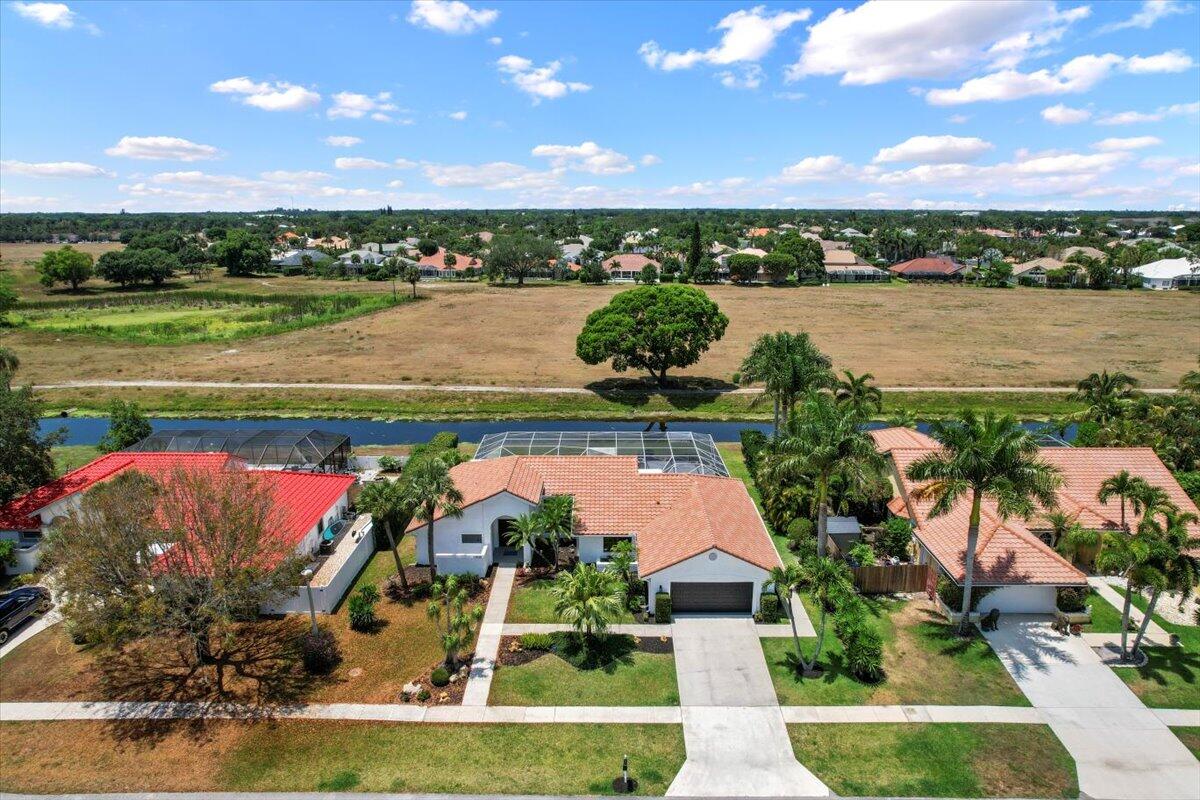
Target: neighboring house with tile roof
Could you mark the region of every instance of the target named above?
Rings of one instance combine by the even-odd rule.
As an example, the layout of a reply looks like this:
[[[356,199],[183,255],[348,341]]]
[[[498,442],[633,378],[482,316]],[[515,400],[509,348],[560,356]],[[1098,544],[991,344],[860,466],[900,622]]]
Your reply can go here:
[[[981,613],[996,608],[1009,613],[1049,613],[1056,608],[1056,587],[1086,585],[1086,575],[1048,546],[1050,526],[1042,509],[1027,520],[1001,517],[994,502],[985,498],[982,504],[981,523],[974,575],[974,585],[994,589],[980,604]],[[1151,448],[1097,448],[1043,447],[1038,456],[1058,469],[1064,482],[1056,492],[1057,510],[1067,512],[1088,530],[1119,530],[1121,501],[1115,498],[1103,505],[1097,498],[1101,482],[1123,470],[1163,489],[1181,510],[1197,513],[1196,506]],[[914,497],[915,484],[904,473],[913,462],[938,449],[938,442],[923,434],[901,427],[870,431],[878,450],[889,457],[895,494],[887,506],[892,513],[912,521],[922,563],[930,563],[960,586],[965,578],[965,549],[970,507],[968,500],[959,501],[946,515],[931,516],[932,501]],[[1126,524],[1135,527],[1141,515],[1126,507]],[[1193,535],[1200,535],[1200,523],[1188,525]]]
[[[886,281],[890,279],[890,274],[870,264],[849,250],[825,250],[824,255],[824,267],[828,281],[834,282],[875,282]]]
[[[417,263],[423,277],[430,278],[452,278],[461,277],[467,269],[483,270],[483,262],[479,258],[462,254],[449,253],[455,257],[453,266],[446,264],[447,250],[440,246],[435,254],[428,256],[421,256]]]
[[[615,543],[631,540],[636,548],[638,576],[646,581],[650,608],[654,592],[671,593],[676,611],[719,611],[754,612],[770,569],[781,564],[769,533],[743,483],[734,478],[639,469],[636,455],[510,455],[466,462],[451,468],[451,475],[463,497],[461,517],[434,517],[434,559],[439,571],[485,574],[491,564],[533,557],[530,551],[519,553],[506,543],[512,520],[535,509],[547,495],[571,495],[576,519],[573,539],[579,560],[604,566]],[[426,525],[414,520],[407,529],[416,535],[418,563],[429,564]]]
[[[1009,282],[1015,284],[1024,279],[1040,285],[1045,285],[1047,272],[1060,269],[1064,266],[1064,262],[1051,257],[1039,257],[1013,266],[1012,276]]]
[[[900,277],[911,280],[944,281],[954,281],[961,280],[965,273],[965,267],[947,258],[923,257],[894,264],[889,269],[891,273]]]
[[[632,282],[639,277],[642,269],[647,265],[653,265],[656,269],[660,268],[660,263],[643,254],[635,253],[623,253],[611,256],[602,262],[603,268],[608,272],[610,280],[617,282]]]
[[[313,558],[314,584],[318,612],[329,613],[374,550],[369,517],[361,521],[354,532],[345,522],[350,504],[349,493],[357,478],[353,475],[287,470],[255,470],[254,474],[269,485],[278,512],[276,534],[299,555]],[[75,511],[87,491],[120,474],[134,470],[158,480],[168,479],[177,469],[222,471],[249,469],[245,460],[227,453],[139,452],[122,451],[102,456],[92,462],[0,506],[0,538],[16,541],[18,564],[14,572],[27,572],[37,568],[41,543],[55,521]],[[279,603],[264,612],[308,611],[298,586],[294,596],[280,598]]]

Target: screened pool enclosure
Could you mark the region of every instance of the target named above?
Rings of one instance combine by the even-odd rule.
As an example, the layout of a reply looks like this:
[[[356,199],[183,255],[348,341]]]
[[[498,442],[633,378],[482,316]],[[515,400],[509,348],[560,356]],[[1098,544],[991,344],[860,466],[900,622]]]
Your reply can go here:
[[[250,466],[259,468],[292,469],[329,472],[343,472],[347,470],[351,451],[351,439],[346,435],[313,429],[164,429],[154,433],[127,449],[142,452],[230,453],[245,459]]]
[[[476,460],[518,455],[624,455],[637,457],[639,469],[653,470],[669,473],[689,473],[728,477],[729,473],[711,436],[689,432],[643,432],[629,431],[607,432],[546,432],[507,432],[485,435],[481,441],[475,455]]]

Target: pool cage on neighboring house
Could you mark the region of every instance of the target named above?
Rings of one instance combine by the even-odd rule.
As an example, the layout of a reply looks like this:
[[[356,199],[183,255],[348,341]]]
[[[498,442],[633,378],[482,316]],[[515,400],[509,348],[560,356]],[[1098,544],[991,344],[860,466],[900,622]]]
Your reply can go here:
[[[482,439],[475,455],[476,460],[518,455],[532,456],[545,455],[624,455],[637,457],[639,469],[673,473],[685,473],[729,477],[729,472],[711,436],[684,431],[650,432],[623,431],[611,432],[506,432],[486,435]]]
[[[250,467],[325,472],[346,472],[351,453],[351,439],[346,435],[313,429],[165,429],[153,433],[126,450],[141,452],[229,453],[245,459]]]

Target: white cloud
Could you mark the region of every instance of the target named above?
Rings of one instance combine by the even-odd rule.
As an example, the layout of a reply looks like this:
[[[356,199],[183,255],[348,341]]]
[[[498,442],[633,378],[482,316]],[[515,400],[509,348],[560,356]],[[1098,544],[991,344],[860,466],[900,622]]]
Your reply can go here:
[[[717,73],[716,77],[724,87],[731,89],[753,90],[760,87],[765,74],[762,68],[756,64],[750,64],[735,70],[727,70]]]
[[[1106,25],[1100,28],[1096,33],[1106,33],[1131,28],[1148,29],[1161,19],[1176,14],[1189,13],[1193,8],[1177,0],[1146,0],[1142,4],[1140,9],[1129,18],[1123,21]]]
[[[898,145],[881,149],[873,159],[873,163],[912,162],[924,164],[941,163],[960,163],[973,161],[994,147],[991,143],[977,137],[958,137],[949,135],[933,136],[913,136]]]
[[[566,169],[599,175],[628,173],[635,170],[635,166],[627,156],[609,148],[603,148],[594,142],[586,141],[579,145],[539,145],[533,148],[532,155],[536,157],[548,158],[552,167],[559,169]]]
[[[1092,116],[1092,111],[1085,109],[1072,108],[1060,103],[1043,109],[1041,113],[1042,118],[1048,122],[1057,125],[1077,124],[1085,121]]]
[[[399,179],[395,179],[388,182],[387,185],[390,188],[400,188],[404,186],[404,181]]]
[[[385,122],[391,121],[391,117],[385,112],[392,112],[398,110],[397,106],[391,102],[391,92],[381,92],[374,96],[351,92],[340,92],[332,95],[333,105],[327,111],[327,117],[331,119],[345,118],[358,119],[370,114],[372,119]]]
[[[50,2],[14,2],[10,5],[19,16],[43,26],[62,29],[72,29],[78,25],[94,35],[98,35],[100,31],[98,27],[90,23],[83,21],[82,17],[64,3]]]
[[[386,162],[364,157],[337,157],[334,162],[335,168],[342,170],[363,170],[386,169],[391,166]]]
[[[106,155],[146,160],[175,160],[188,162],[218,158],[221,154],[217,148],[209,145],[195,143],[182,138],[166,136],[124,136],[113,146],[105,150]]]
[[[830,180],[836,178],[852,177],[854,173],[853,166],[845,163],[841,157],[834,155],[824,155],[807,157],[794,164],[784,168],[775,181],[782,183],[797,183]]]
[[[665,51],[654,39],[644,42],[638,51],[644,62],[652,68],[668,71],[687,69],[702,63],[721,66],[744,62],[757,62],[772,49],[778,36],[794,24],[808,19],[812,12],[808,9],[767,13],[763,5],[747,10],[739,10],[727,15],[716,24],[715,29],[723,32],[719,44],[705,50],[690,49],[680,52]]]
[[[555,77],[563,65],[558,60],[552,61],[541,67],[536,66],[530,59],[514,55],[505,55],[496,62],[498,69],[503,73],[508,75],[511,82],[516,88],[532,97],[535,105],[543,99],[557,99],[569,93],[585,92],[593,88],[587,84],[579,82],[564,82]]]
[[[661,163],[662,159],[658,156],[653,154],[645,154],[639,159],[639,163],[643,166],[653,166]]]
[[[468,111],[463,110],[453,112],[448,115],[451,119],[458,121],[465,121],[468,117]]]
[[[1141,136],[1139,137],[1117,138],[1109,138],[1093,143],[1092,147],[1102,152],[1114,152],[1136,150],[1161,144],[1162,140],[1153,136]]]
[[[275,170],[260,173],[261,178],[268,181],[301,184],[309,184],[330,180],[331,176],[325,172],[309,170],[292,171],[282,170]]]
[[[241,103],[267,111],[296,111],[308,109],[321,101],[321,95],[305,87],[279,81],[273,82],[256,82],[244,76],[220,80],[210,85],[209,90],[217,93],[239,95]]]
[[[417,167],[419,163],[403,158],[396,158],[393,163],[396,168],[401,169],[411,169]]]
[[[487,39],[488,43],[494,46],[498,46],[503,43],[503,39],[498,36],[494,36]]]
[[[1135,56],[1128,58],[1124,66],[1125,70],[1133,74],[1175,73],[1186,71],[1195,65],[1192,58],[1181,50],[1174,50],[1147,57]]]
[[[329,146],[336,147],[352,147],[362,143],[363,139],[354,136],[342,135],[331,135],[323,138],[322,141]]]
[[[1069,26],[1091,13],[1086,5],[1060,12],[1054,2],[1039,0],[1028,2],[992,2],[929,0],[918,2],[891,2],[887,0],[871,0],[852,10],[838,8],[809,29],[809,36],[802,48],[799,61],[788,68],[787,79],[795,80],[814,75],[840,75],[842,85],[870,85],[903,78],[945,78],[979,64],[989,63],[995,68],[1011,68],[1032,51],[1059,40]]]
[[[969,121],[970,117],[962,114],[954,114],[947,117],[947,121],[953,124],[964,124]]]
[[[72,178],[115,178],[115,174],[101,167],[81,162],[46,162],[34,163],[12,160],[0,161],[0,168],[6,173],[35,177]]]
[[[500,12],[494,9],[476,9],[459,0],[413,0],[407,21],[414,25],[454,35],[470,34],[491,24],[498,18]]]
[[[0,187],[0,212],[10,213],[60,210],[64,207],[62,198],[52,196],[30,195],[13,195]]]
[[[1177,104],[1159,107],[1155,112],[1142,112],[1132,111],[1112,113],[1098,119],[1096,124],[1105,125],[1120,125],[1160,121],[1168,117],[1179,116],[1190,116],[1200,114],[1200,101],[1195,103]]]
[[[953,105],[985,101],[1007,101],[1032,96],[1052,95],[1085,92],[1109,77],[1112,71],[1128,61],[1117,54],[1108,53],[1103,55],[1084,55],[1074,58],[1054,70],[1044,69],[1029,73],[1006,69],[966,81],[960,87],[952,89],[932,89],[925,94],[926,101],[934,105]]]
[[[424,164],[423,169],[424,176],[436,186],[461,188],[470,187],[492,190],[530,190],[560,188],[554,172],[539,172],[524,166],[508,162],[491,162],[477,165]]]

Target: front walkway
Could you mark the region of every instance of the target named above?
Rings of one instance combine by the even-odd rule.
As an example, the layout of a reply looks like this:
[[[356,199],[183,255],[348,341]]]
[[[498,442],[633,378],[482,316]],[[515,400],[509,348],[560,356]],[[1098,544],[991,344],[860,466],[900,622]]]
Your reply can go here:
[[[1200,763],[1167,727],[1162,718],[1143,704],[1080,637],[1065,637],[1052,630],[1047,619],[1007,615],[997,631],[984,634],[1025,695],[1040,712],[1076,762],[1081,793],[1089,797],[1110,800],[1196,800],[1200,787]]]
[[[795,759],[785,721],[761,649],[753,621],[748,618],[677,617],[672,628],[687,759],[668,789],[668,796],[763,796],[828,797],[830,789]]]
[[[516,572],[514,566],[497,566],[494,571],[492,585],[462,702],[462,706],[486,706],[507,610]]]

